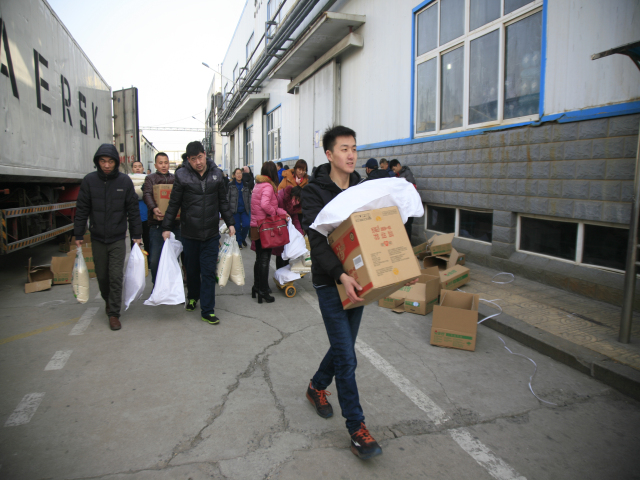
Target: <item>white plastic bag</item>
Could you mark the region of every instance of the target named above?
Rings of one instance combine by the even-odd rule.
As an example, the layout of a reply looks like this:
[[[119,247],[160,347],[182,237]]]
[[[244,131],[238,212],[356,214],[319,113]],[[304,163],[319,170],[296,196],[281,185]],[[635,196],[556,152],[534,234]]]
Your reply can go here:
[[[90,291],[89,282],[89,274],[81,247],[77,247],[76,252],[76,257],[72,274],[72,287],[74,296],[78,302],[84,304],[89,300],[89,289]]]
[[[283,260],[288,260],[296,258],[302,255],[307,251],[306,244],[304,238],[295,227],[291,219],[290,218],[287,225],[289,236],[289,243],[284,246],[283,252],[281,256]]]
[[[424,215],[424,209],[421,198],[414,186],[403,178],[394,178],[390,177],[363,182],[344,191],[337,196],[322,209],[310,227],[323,235],[327,236],[353,213],[392,206],[398,207],[403,223],[410,217],[420,217]]]
[[[145,274],[145,258],[138,244],[134,242],[125,272],[123,287],[123,299],[126,312],[130,304],[142,297],[146,285]]]
[[[221,245],[218,256],[217,262],[216,279],[219,286],[223,288],[227,284],[231,270],[232,264],[232,247],[231,249],[232,242],[235,242],[235,237],[229,237],[225,243]]]
[[[175,239],[175,235],[171,233],[170,238],[164,241],[159,262],[155,285],[151,295],[144,303],[146,305],[174,305],[184,303],[185,299],[183,280],[181,269],[177,259],[183,248],[181,242]]]
[[[235,284],[242,287],[245,283],[245,275],[243,263],[238,243],[234,237],[231,242],[232,256],[231,271],[230,269],[229,279]]]
[[[300,274],[291,271],[291,265],[286,266],[281,268],[275,271],[274,277],[281,285],[301,278]]]

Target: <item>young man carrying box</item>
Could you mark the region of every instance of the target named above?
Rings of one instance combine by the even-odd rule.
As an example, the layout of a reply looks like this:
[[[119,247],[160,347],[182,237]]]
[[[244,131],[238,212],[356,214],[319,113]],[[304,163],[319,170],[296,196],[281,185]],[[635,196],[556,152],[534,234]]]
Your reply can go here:
[[[316,290],[323,319],[330,343],[330,347],[308,387],[306,395],[320,417],[327,418],[333,416],[333,410],[326,397],[326,389],[335,378],[339,402],[351,439],[351,451],[361,459],[367,459],[382,453],[381,448],[366,428],[355,376],[356,364],[355,344],[364,308],[359,306],[344,311],[336,283],[340,282],[345,288],[348,296],[354,303],[364,301],[357,295],[362,288],[355,279],[346,273],[340,260],[329,245],[325,236],[309,228],[325,205],[343,191],[359,183],[362,177],[355,171],[357,162],[356,133],[343,125],[327,129],[323,137],[323,148],[329,162],[318,167],[312,175],[308,185],[301,191],[302,227],[307,232],[311,248],[313,285]]]

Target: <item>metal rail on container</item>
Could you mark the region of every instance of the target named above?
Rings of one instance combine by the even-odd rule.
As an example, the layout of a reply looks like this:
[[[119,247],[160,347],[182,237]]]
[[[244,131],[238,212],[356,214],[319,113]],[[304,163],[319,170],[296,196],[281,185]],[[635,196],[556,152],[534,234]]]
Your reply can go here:
[[[0,254],[7,254],[51,239],[61,234],[69,231],[73,229],[74,225],[70,224],[33,236],[24,239],[18,240],[18,227],[17,222],[18,218],[26,216],[46,213],[50,213],[50,225],[53,225],[53,216],[52,212],[65,209],[76,208],[76,201],[55,204],[12,208],[0,210],[1,233],[0,238]],[[9,241],[12,236],[15,241]],[[11,234],[8,232],[11,227]]]
[[[640,134],[639,141],[637,146],[634,185],[634,192],[629,229],[623,298],[623,305],[620,324],[619,341],[622,343],[629,343],[631,334],[633,308],[637,269],[640,265],[638,261],[638,250],[640,247],[638,240],[638,230],[640,210]],[[640,70],[640,42],[636,42],[592,55],[592,60],[606,57],[615,54],[620,54],[628,56]]]

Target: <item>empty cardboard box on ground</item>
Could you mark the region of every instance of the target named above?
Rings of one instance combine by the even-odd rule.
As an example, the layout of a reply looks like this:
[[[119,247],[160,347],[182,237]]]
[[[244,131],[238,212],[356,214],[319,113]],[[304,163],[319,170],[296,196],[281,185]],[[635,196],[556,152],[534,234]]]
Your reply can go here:
[[[157,206],[161,211],[164,215],[168,207],[173,186],[172,184],[157,184],[153,186],[153,194],[154,200]],[[180,211],[178,211],[176,218],[180,218]]]
[[[31,293],[50,289],[52,285],[53,275],[49,265],[31,267],[31,259],[29,257],[27,269],[27,282],[25,285],[25,293]]]
[[[442,290],[440,297],[440,304],[435,306],[433,314],[430,344],[438,346],[474,351],[476,345],[478,310],[480,296],[463,292]]]
[[[432,269],[422,270],[417,283],[410,286],[404,286],[387,297],[379,300],[379,306],[392,309],[397,313],[404,312],[426,315],[432,311],[434,306],[437,302],[440,291],[440,280],[437,269]]]
[[[405,283],[419,276],[420,271],[416,262],[410,242],[397,207],[396,206],[362,212],[354,213],[329,235],[328,240],[329,244],[340,260],[346,272],[355,279],[364,289],[357,294],[365,301],[354,304],[347,296],[343,285],[338,285],[338,289],[343,306],[346,309],[368,304],[383,298],[399,289]]]
[[[469,282],[470,278],[470,272],[469,268],[458,264],[459,254],[453,247],[448,256],[431,256],[423,258],[423,268],[438,267],[441,280],[441,289],[454,290]]]

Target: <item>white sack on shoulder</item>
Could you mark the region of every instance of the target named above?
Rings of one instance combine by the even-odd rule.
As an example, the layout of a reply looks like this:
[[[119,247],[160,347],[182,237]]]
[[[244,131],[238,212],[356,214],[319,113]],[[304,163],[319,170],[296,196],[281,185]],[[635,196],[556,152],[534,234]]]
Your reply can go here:
[[[327,236],[353,213],[394,206],[398,207],[403,223],[410,217],[420,217],[424,215],[424,209],[421,198],[414,186],[403,178],[394,178],[390,177],[363,182],[344,191],[337,196],[323,208],[317,216],[314,223],[310,227],[322,234]]]
[[[185,299],[184,288],[181,269],[177,259],[182,251],[183,247],[181,242],[175,239],[175,235],[171,233],[170,238],[164,241],[159,262],[155,285],[151,295],[143,304],[153,306],[165,304],[166,305],[174,305],[184,303]]]
[[[146,261],[138,244],[134,242],[129,258],[125,273],[123,285],[123,299],[126,312],[130,304],[142,297],[146,285],[145,274],[145,267]]]
[[[291,219],[289,219],[287,225],[289,236],[289,243],[284,246],[283,252],[281,256],[283,260],[288,260],[296,258],[302,255],[307,251],[306,244],[304,238],[295,227]]]
[[[72,287],[74,296],[78,302],[84,304],[89,300],[90,287],[89,282],[89,274],[81,247],[78,246],[76,250],[76,257],[72,274]]]
[[[289,282],[300,279],[301,277],[299,273],[295,273],[291,271],[290,265],[281,268],[275,271],[274,278],[282,285]]]

